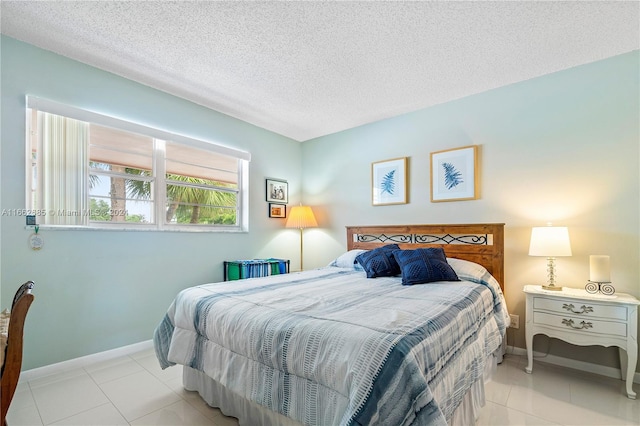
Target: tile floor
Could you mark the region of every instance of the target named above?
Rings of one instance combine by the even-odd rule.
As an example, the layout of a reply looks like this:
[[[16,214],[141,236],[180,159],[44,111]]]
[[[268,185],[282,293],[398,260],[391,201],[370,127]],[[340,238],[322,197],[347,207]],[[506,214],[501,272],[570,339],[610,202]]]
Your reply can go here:
[[[236,419],[224,416],[219,410],[208,407],[195,392],[183,391],[181,384],[181,368],[174,367],[161,371],[152,349],[79,369],[20,383],[9,412],[8,419],[9,426],[30,425],[202,425],[228,426],[237,425]],[[640,400],[629,400],[623,392],[624,386],[622,381],[553,366],[538,362],[534,363],[534,373],[529,375],[524,372],[525,356],[507,355],[493,380],[486,388],[486,403],[476,425],[640,425]],[[640,387],[636,383],[635,390],[640,394]]]

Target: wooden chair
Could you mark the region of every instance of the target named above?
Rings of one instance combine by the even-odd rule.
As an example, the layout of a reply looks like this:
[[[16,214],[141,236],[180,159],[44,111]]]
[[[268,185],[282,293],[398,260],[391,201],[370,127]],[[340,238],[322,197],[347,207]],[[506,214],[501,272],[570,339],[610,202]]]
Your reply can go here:
[[[0,382],[0,399],[1,417],[2,425],[6,426],[6,416],[17,386],[20,374],[22,364],[24,324],[29,307],[33,301],[34,297],[31,291],[34,285],[33,281],[29,281],[20,286],[12,302],[5,357],[5,361],[2,367]]]

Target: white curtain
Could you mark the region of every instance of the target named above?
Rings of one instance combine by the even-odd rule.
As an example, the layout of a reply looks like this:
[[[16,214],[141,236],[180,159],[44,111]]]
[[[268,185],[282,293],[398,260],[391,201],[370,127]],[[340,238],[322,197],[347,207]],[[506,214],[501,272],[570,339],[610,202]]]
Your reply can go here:
[[[88,152],[89,124],[84,122],[48,113],[38,112],[39,131],[40,139],[39,154],[41,197],[38,208],[46,210],[46,224],[57,225],[87,225],[89,220],[88,191]]]

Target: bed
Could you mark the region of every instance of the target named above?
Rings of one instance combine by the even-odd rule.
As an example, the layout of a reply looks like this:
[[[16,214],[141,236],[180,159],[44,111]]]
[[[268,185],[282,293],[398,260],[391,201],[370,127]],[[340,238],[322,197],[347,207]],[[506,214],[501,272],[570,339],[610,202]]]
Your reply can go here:
[[[224,414],[237,417],[241,425],[422,425],[473,424],[484,401],[484,381],[502,357],[508,315],[503,295],[503,224],[347,226],[347,251],[325,267],[301,272],[238,281],[207,284],[180,291],[153,334],[156,354],[162,368],[182,364],[184,388],[198,392],[210,406],[219,407]],[[396,260],[400,273],[381,273]],[[425,271],[432,279],[426,283],[412,284]]]

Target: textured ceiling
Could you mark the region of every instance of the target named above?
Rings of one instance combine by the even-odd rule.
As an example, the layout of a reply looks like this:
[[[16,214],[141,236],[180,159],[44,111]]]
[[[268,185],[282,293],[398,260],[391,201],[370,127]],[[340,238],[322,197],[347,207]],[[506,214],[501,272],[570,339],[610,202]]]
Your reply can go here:
[[[162,1],[1,1],[1,32],[7,35],[192,101],[300,141],[317,137],[630,51],[640,48],[640,3],[636,1],[618,2],[549,1],[539,2],[446,2],[442,1],[392,2],[266,2]]]

